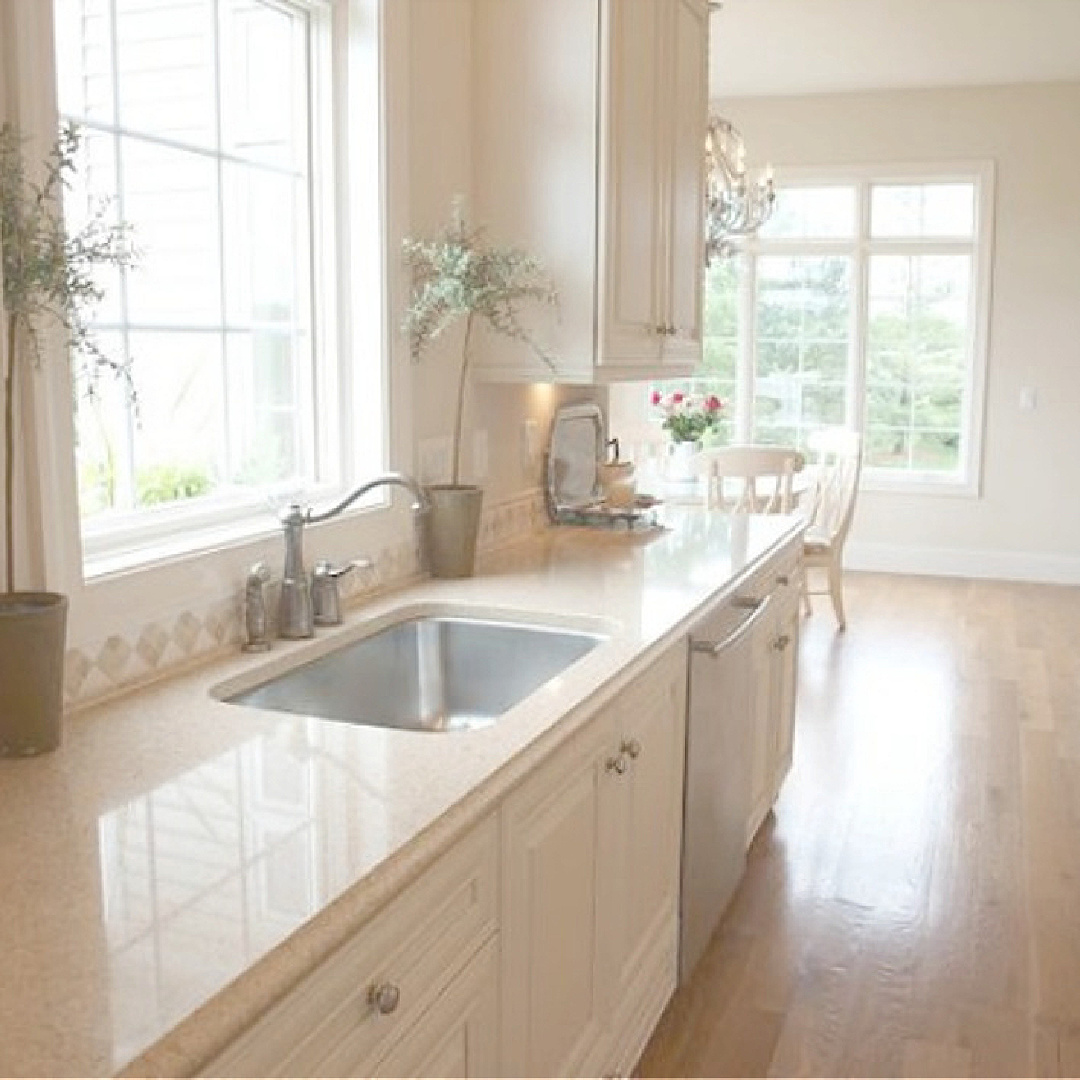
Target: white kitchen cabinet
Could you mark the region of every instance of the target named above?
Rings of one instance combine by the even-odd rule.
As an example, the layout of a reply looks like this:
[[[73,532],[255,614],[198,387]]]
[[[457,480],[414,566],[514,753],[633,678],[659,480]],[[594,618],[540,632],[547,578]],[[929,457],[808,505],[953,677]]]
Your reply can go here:
[[[496,935],[487,942],[411,1030],[405,1032],[395,1047],[379,1064],[372,1074],[378,1077],[485,1077],[497,1075],[499,1067],[498,1048],[498,952]]]
[[[776,634],[773,644],[773,692],[775,700],[775,728],[776,734],[772,774],[773,800],[777,799],[781,785],[791,770],[797,700],[798,659],[800,635],[800,595],[799,578],[793,576],[782,586],[778,599],[776,619]]]
[[[398,1071],[399,1061],[452,1060],[476,1069],[459,1075],[490,1075],[494,1070],[498,972],[493,956],[497,918],[497,822],[491,816],[465,836],[227,1048],[200,1071],[203,1076],[361,1076]]]
[[[689,640],[684,637],[646,667],[511,790],[489,816],[466,833],[205,1068],[202,1075],[630,1075],[674,988],[677,979]],[[751,602],[769,597],[768,608],[747,632],[746,695],[725,683],[725,705],[740,702],[754,748],[720,761],[745,782],[749,759],[758,802],[747,820],[749,843],[790,768],[799,618],[799,545],[793,542],[738,591]],[[735,814],[732,843],[738,846],[745,809]],[[713,781],[733,791],[721,767]],[[747,806],[749,785],[740,788]]]
[[[502,1070],[507,1075],[596,1075],[628,1070],[636,1060],[674,987],[685,702],[685,651],[678,645],[620,694],[580,737],[558,752],[508,799],[503,809],[502,1012]]]
[[[559,317],[536,316],[533,330],[552,347],[557,379],[582,384],[690,373],[700,363],[704,222],[704,141],[707,113],[707,9],[704,0],[543,0],[478,0],[474,20],[475,108],[475,216],[497,241],[519,244],[540,258],[560,293]],[[515,380],[551,379],[553,374],[521,344],[482,334],[477,344],[476,369],[482,377]]]
[[[615,772],[617,782],[604,788],[601,858],[606,870],[601,890],[604,911],[608,911],[606,940],[610,949],[610,985],[613,996],[610,1027],[613,1040],[606,1069],[626,1076],[637,1060],[675,981],[677,940],[672,928],[677,924],[682,819],[686,691],[686,659],[683,647],[672,650],[650,677],[635,684],[633,691],[620,697],[612,715],[624,772]]]
[[[792,760],[796,698],[797,665],[800,621],[799,611],[801,563],[789,558],[758,579],[748,591],[759,600],[769,597],[770,617],[763,623],[752,644],[752,710],[753,746],[751,770],[751,808],[747,826],[747,846],[751,842],[778,796],[780,788],[790,769]]]
[[[502,872],[504,926],[502,957],[503,1002],[501,1024],[503,1074],[560,1076],[600,1073],[606,1017],[600,956],[604,924],[600,902],[601,788],[616,781],[606,769],[603,733],[591,731],[587,738],[573,742],[539,769],[507,802],[503,810]]]

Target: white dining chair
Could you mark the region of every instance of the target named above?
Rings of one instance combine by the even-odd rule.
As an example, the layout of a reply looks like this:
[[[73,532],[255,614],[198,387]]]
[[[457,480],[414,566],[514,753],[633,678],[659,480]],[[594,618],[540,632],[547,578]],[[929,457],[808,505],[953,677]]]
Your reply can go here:
[[[699,457],[699,467],[705,478],[705,504],[708,509],[721,509],[729,512],[764,513],[789,513],[796,507],[793,492],[794,476],[804,468],[805,456],[795,448],[754,445],[738,445],[704,450]]]
[[[811,482],[799,509],[805,514],[807,522],[804,544],[803,598],[807,615],[811,614],[810,595],[830,595],[840,631],[847,629],[842,590],[843,550],[853,519],[862,459],[860,433],[846,428],[826,428],[814,433],[807,440],[812,457]],[[827,578],[827,589],[811,590],[808,583],[811,569],[825,570]]]

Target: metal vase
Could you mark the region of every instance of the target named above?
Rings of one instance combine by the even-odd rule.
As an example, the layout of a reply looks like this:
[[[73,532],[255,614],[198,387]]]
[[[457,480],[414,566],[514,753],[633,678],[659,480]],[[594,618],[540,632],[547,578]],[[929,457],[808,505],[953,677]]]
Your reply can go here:
[[[428,569],[435,578],[456,578],[467,577],[473,574],[483,495],[482,488],[469,485],[435,485],[426,489],[430,505],[426,518],[425,533],[425,551]]]
[[[63,701],[63,672],[68,601],[66,596],[52,593],[0,593],[0,757],[32,756],[56,749],[60,742]]]

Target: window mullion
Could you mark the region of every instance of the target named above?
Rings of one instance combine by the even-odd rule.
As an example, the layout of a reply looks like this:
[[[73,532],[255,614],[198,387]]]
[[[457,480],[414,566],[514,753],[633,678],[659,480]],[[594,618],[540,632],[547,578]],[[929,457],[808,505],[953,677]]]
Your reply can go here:
[[[223,109],[222,83],[221,20],[220,0],[212,0],[212,22],[214,66],[215,168],[217,192],[217,230],[219,274],[220,329],[216,332],[220,342],[220,372],[222,400],[221,418],[222,458],[226,472],[219,482],[229,482],[236,471],[233,456],[232,407],[230,393],[229,364],[229,343],[226,328],[228,316],[226,279],[227,275],[225,230],[226,222],[224,186],[225,182],[223,152],[224,146],[222,113]]]
[[[754,435],[754,402],[757,355],[757,257],[748,251],[742,256],[744,273],[739,276],[739,327],[737,377],[735,441],[741,443],[752,443]]]
[[[109,0],[110,44],[112,51],[112,70],[113,118],[118,130],[113,137],[113,152],[116,181],[115,186],[118,221],[126,221],[126,207],[121,126],[119,34],[117,0]],[[132,402],[125,399],[123,433],[124,437],[122,481],[119,494],[124,509],[134,508],[137,492],[135,456],[135,432],[136,418]],[[119,269],[119,301],[121,317],[121,347],[124,363],[130,365],[132,361],[129,322],[130,313],[128,268],[122,265]],[[114,476],[114,480],[121,483],[121,476]]]
[[[865,435],[866,427],[867,358],[869,330],[869,243],[870,221],[870,182],[862,181],[857,186],[857,206],[858,240],[852,253],[853,261],[850,334],[846,413],[848,425]]]

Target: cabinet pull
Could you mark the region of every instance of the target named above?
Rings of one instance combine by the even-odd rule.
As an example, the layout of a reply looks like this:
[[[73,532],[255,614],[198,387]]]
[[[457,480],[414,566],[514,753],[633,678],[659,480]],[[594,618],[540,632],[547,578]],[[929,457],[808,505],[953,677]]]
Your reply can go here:
[[[753,611],[759,608],[764,602],[763,598],[741,595],[733,598],[730,605],[737,609]]]
[[[790,579],[789,575],[785,574],[777,575],[776,582],[777,586],[788,586],[790,583]]]
[[[722,653],[743,639],[763,620],[771,605],[772,594],[762,600],[754,600],[749,603],[738,603],[740,598],[736,598],[735,607],[752,608],[753,613],[728,636],[720,641],[691,638],[690,645],[692,652],[702,653],[712,659],[718,658]]]
[[[778,651],[784,651],[790,643],[790,637],[786,634],[782,634],[774,641],[774,648]]]
[[[614,773],[621,776],[626,772],[627,767],[624,755],[621,753],[617,756],[613,756],[608,758],[605,763],[606,770],[610,773]]]
[[[400,989],[392,983],[372,984],[369,989],[368,996],[369,1002],[376,1011],[383,1015],[391,1014],[397,1009],[400,999]]]
[[[641,752],[641,743],[636,739],[623,740],[619,751],[629,756],[632,760],[638,758]]]

